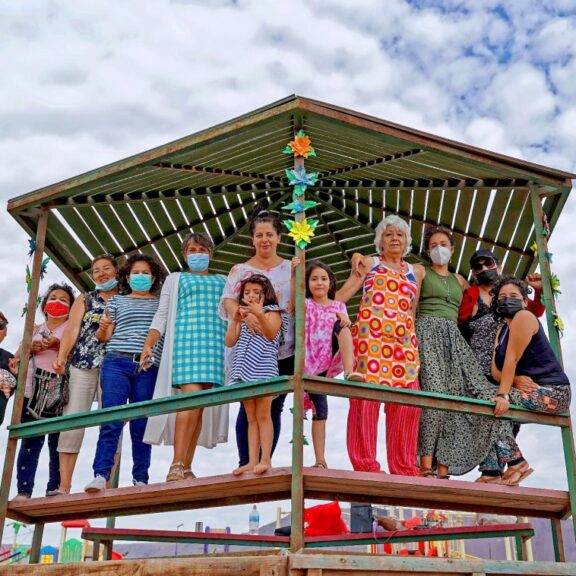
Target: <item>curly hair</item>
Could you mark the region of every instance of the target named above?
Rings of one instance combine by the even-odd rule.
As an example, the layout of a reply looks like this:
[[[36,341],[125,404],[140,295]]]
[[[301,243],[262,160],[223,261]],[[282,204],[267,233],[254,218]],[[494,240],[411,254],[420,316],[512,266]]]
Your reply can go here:
[[[335,298],[336,292],[336,279],[335,275],[330,267],[319,260],[312,260],[307,264],[305,278],[306,298],[312,298],[312,294],[309,288],[309,280],[313,270],[318,268],[326,272],[328,276],[329,280],[328,298],[332,300]]]
[[[240,305],[242,304],[244,295],[245,286],[249,283],[261,286],[263,290],[264,298],[263,306],[272,305],[278,305],[278,300],[273,287],[269,279],[265,276],[261,274],[253,274],[242,281],[240,285],[239,298]]]
[[[526,283],[519,279],[511,276],[503,276],[494,287],[491,291],[492,299],[490,306],[490,311],[496,319],[501,318],[497,311],[498,297],[501,290],[504,286],[513,285],[517,287],[521,293],[523,299],[527,299],[529,295],[529,289]]]
[[[429,257],[429,249],[430,241],[432,236],[438,233],[444,234],[448,239],[452,248],[455,244],[455,240],[451,229],[443,225],[439,224],[440,225],[427,225],[425,231],[424,237],[423,252],[426,257]]]
[[[156,259],[146,254],[132,254],[121,267],[118,274],[118,282],[121,293],[128,294],[132,292],[132,290],[129,284],[129,276],[134,265],[138,262],[146,262],[150,267],[153,279],[153,283],[150,289],[151,294],[159,290],[163,283],[166,276],[166,272],[160,265]]]
[[[382,220],[377,226],[375,232],[374,244],[377,252],[380,255],[382,248],[381,249],[382,237],[387,228],[391,227],[399,231],[404,232],[406,239],[406,246],[402,256],[404,257],[408,255],[412,248],[412,239],[409,225],[405,220],[396,215],[392,214],[382,219]]]
[[[68,284],[63,282],[61,283],[55,283],[50,285],[47,290],[44,294],[41,301],[40,307],[45,316],[47,316],[45,309],[48,299],[52,293],[56,290],[61,290],[67,293],[70,299],[70,309],[75,301],[74,289]]]

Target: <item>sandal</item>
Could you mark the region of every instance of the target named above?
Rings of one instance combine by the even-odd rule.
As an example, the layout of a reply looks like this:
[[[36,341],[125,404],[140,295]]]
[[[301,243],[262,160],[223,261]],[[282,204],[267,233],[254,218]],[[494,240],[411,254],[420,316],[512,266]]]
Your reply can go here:
[[[185,478],[185,470],[183,462],[176,462],[171,465],[166,478],[166,482],[170,482],[182,480]]]
[[[324,461],[320,461],[322,462],[317,462],[311,467],[316,468],[318,468],[327,469],[328,467],[326,462]]]
[[[515,466],[508,468],[502,477],[503,482],[502,483],[509,486],[517,486],[525,479],[533,473],[534,471],[529,465],[527,461],[523,461]]]
[[[436,472],[429,468],[425,468],[427,469],[420,469],[420,474],[421,472],[422,477],[427,478],[436,478],[437,476]]]
[[[192,479],[196,478],[195,474],[193,473],[191,469],[185,469],[184,472],[184,479]]]
[[[344,373],[344,379],[349,381],[360,382],[365,382],[365,376],[362,374],[358,372],[347,372],[349,373]]]
[[[501,484],[500,485],[504,483],[501,477],[497,476],[482,475],[474,481],[477,483],[497,484]]]

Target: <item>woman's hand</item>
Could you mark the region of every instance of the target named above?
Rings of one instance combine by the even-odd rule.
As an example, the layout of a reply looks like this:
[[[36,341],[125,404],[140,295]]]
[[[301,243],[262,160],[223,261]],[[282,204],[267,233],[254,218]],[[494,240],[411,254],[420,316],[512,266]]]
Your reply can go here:
[[[509,410],[510,406],[510,401],[503,397],[496,397],[491,400],[496,403],[494,410],[494,415],[498,417],[503,415]]]
[[[293,274],[295,270],[300,264],[302,260],[298,257],[293,257],[291,261],[291,270]]]
[[[350,319],[347,314],[341,313],[336,313],[337,318],[340,320],[340,324],[341,328],[349,328],[352,324]]]
[[[66,365],[66,361],[59,358],[57,358],[53,363],[52,367],[55,373],[60,374],[64,374]]]
[[[537,273],[532,273],[534,274],[529,274],[526,278],[526,283],[530,286],[535,290],[541,292],[542,290],[542,281],[541,274]]]
[[[352,255],[351,262],[352,275],[360,278],[364,278],[368,270],[364,262],[364,256],[360,253],[357,252]]]
[[[525,376],[521,376],[515,375],[513,383],[513,387],[517,389],[518,391],[528,393],[539,389],[539,385],[534,382],[531,377]]]
[[[51,336],[47,338],[43,338],[42,342],[45,350],[51,349],[56,350],[58,350],[60,346],[60,339],[56,337],[52,336]]]
[[[36,354],[41,352],[47,349],[47,348],[44,343],[45,338],[41,340],[36,340],[32,341],[31,346],[31,352],[32,354]]]
[[[1,393],[6,397],[4,398],[9,399],[11,395],[12,390],[10,387],[2,385],[0,385],[0,393]]]
[[[8,368],[13,375],[17,376],[19,368],[19,358],[17,357],[13,357],[8,360]]]
[[[259,320],[253,313],[248,313],[244,316],[243,320],[250,331],[254,334],[262,334],[262,329]]]
[[[140,355],[140,359],[139,363],[140,369],[145,371],[153,365],[154,358],[154,354],[151,347],[145,345]]]

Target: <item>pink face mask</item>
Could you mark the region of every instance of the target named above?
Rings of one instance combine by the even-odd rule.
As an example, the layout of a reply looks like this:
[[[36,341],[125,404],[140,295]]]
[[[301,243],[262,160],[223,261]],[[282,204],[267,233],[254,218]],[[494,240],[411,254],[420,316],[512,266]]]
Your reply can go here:
[[[67,316],[69,312],[69,305],[64,303],[60,301],[49,301],[45,306],[45,313],[49,316],[56,318],[61,318]]]

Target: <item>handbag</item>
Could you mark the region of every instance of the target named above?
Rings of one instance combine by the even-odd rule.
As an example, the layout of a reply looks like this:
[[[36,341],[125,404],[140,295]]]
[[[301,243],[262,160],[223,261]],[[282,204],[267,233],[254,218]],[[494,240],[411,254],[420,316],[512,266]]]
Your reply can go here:
[[[27,411],[34,419],[43,419],[57,417],[62,415],[64,406],[68,403],[69,398],[68,377],[68,373],[61,375],[33,366],[35,368],[33,376],[33,392],[27,406]]]

